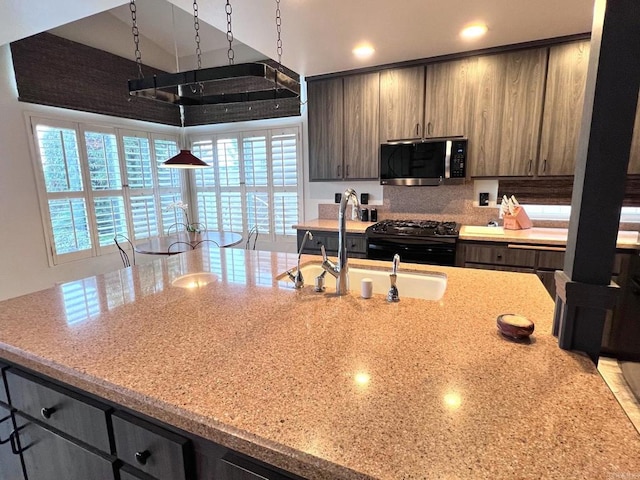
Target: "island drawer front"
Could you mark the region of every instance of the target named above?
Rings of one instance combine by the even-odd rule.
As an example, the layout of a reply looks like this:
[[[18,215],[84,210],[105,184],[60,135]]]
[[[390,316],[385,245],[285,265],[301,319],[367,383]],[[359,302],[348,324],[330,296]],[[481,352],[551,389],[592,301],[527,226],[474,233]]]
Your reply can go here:
[[[493,246],[471,245],[466,245],[465,250],[465,262],[474,263],[480,263],[517,266],[534,268],[536,263],[536,251],[519,249],[511,249],[506,246]]]
[[[156,480],[150,476],[144,473],[137,471],[129,466],[123,463],[119,470],[119,474],[120,480]]]
[[[109,439],[108,416],[111,408],[96,401],[18,370],[12,368],[6,371],[6,378],[12,406],[18,410],[46,425],[54,428],[106,453],[112,453],[111,443]]]
[[[18,435],[27,476],[28,480],[50,480],[54,479],[75,480],[115,480],[115,457],[104,456],[88,450],[17,414],[16,419],[19,431]]]
[[[244,459],[230,453],[227,454],[217,462],[216,469],[217,478],[233,480],[292,480],[293,477],[286,476],[272,470]]]
[[[4,363],[0,363],[0,402],[6,404],[8,404],[8,398],[5,385],[4,378],[4,372],[7,367]]]
[[[140,419],[124,412],[116,412],[112,416],[115,443],[117,457],[131,466],[160,480],[191,480],[195,477],[191,442],[187,439],[163,428]]]

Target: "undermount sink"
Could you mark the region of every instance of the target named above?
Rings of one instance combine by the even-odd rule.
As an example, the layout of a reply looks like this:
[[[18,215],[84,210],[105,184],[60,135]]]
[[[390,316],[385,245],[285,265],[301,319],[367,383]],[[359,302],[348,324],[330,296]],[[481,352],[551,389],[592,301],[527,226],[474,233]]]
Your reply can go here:
[[[419,272],[398,270],[396,283],[400,297],[415,298],[429,300],[439,300],[444,295],[447,284],[447,275],[440,272]],[[373,293],[386,295],[390,286],[390,270],[383,270],[364,268],[357,266],[349,266],[349,277],[350,291],[359,295],[360,291],[361,279],[370,278],[373,283]],[[301,265],[301,271],[306,285],[313,289],[315,278],[324,271],[319,263],[312,262]],[[335,278],[327,273],[325,277],[326,293],[335,293]],[[278,280],[287,281],[292,284],[286,272],[278,276]]]

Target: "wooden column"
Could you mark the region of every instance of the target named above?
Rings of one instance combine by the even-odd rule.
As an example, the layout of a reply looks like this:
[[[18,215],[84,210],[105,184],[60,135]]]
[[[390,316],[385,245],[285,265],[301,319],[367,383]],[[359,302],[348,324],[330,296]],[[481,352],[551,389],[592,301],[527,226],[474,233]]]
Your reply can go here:
[[[640,2],[636,0],[596,0],[595,4],[589,63],[581,128],[578,146],[570,223],[564,271],[556,274],[557,285],[554,330],[561,348],[585,351],[597,364],[605,317],[614,304],[617,290],[610,282],[631,143],[640,82]]]

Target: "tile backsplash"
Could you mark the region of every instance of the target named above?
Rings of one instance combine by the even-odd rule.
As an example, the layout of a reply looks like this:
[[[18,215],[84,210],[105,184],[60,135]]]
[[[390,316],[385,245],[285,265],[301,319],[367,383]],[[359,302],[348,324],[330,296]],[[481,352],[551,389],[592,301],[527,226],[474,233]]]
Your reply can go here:
[[[476,201],[473,182],[469,182],[464,185],[443,185],[435,187],[417,187],[383,186],[383,204],[365,206],[370,209],[375,207],[378,211],[378,220],[389,219],[410,219],[419,220],[430,219],[440,221],[454,221],[463,225],[484,225],[493,220],[502,225],[502,221],[499,217],[499,207],[494,206],[484,207],[478,207]],[[318,218],[325,219],[333,219],[338,217],[338,204],[318,204]],[[568,220],[546,220],[534,219],[533,224],[537,227],[547,227],[568,228]],[[621,230],[638,230],[639,225],[635,223],[621,223]]]

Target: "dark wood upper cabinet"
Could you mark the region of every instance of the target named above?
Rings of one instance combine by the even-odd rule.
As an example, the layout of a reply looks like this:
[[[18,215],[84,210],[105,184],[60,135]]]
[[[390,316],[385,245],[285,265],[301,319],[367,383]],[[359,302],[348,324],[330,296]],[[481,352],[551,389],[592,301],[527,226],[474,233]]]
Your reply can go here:
[[[467,174],[472,177],[573,176],[584,100],[589,54],[589,39],[534,48],[468,57],[408,67],[391,68],[373,72],[308,81],[310,181],[377,179],[379,144],[387,141],[425,137],[466,136],[469,140]],[[640,106],[639,102],[628,170],[629,174],[640,174]]]
[[[421,138],[424,133],[425,66],[390,69],[380,71],[380,141],[384,142],[392,140],[416,138]]]
[[[477,73],[478,57],[468,57],[463,59],[432,64],[427,66],[426,80],[425,111],[425,137],[468,136],[473,123],[473,113],[477,86]]]
[[[538,175],[570,175],[574,174],[578,138],[580,130],[583,107],[589,56],[589,41],[580,41],[550,47],[549,57],[539,159],[537,171]]]
[[[378,179],[379,121],[379,72],[308,82],[309,147],[310,181],[353,180]]]
[[[341,179],[343,174],[342,169],[343,147],[343,78],[334,78],[332,79],[309,82],[307,90],[308,96],[309,151],[309,160],[310,166],[309,173],[311,181]]]
[[[379,135],[379,72],[344,77],[344,122],[343,147],[344,179],[378,179],[378,161],[380,140]]]
[[[502,119],[499,127],[500,133],[500,149],[493,169],[485,174],[496,176],[522,176],[534,174],[538,156],[538,149],[544,92],[544,86],[546,74],[547,52],[546,48],[510,52],[499,56],[503,59],[505,71],[503,92],[501,97]]]

